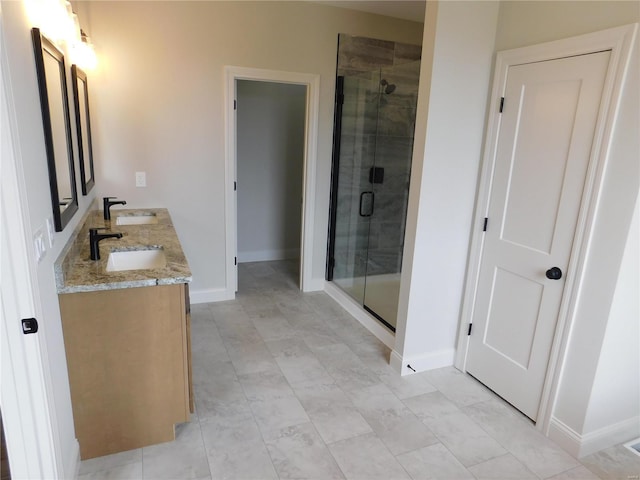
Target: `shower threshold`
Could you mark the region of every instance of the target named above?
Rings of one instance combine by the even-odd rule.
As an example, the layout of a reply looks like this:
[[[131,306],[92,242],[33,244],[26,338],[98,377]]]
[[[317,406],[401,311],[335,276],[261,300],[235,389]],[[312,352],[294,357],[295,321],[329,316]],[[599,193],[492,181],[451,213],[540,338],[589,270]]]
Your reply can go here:
[[[363,308],[362,303],[357,301],[334,281],[329,281],[325,283],[325,292],[372,334],[376,337],[389,348],[393,349],[395,345],[395,333],[385,325],[376,317]]]
[[[359,277],[344,279],[335,279],[332,281],[359,303],[363,298],[362,306],[365,310],[374,316],[388,328],[395,333],[397,322],[397,316],[400,281],[400,273],[392,274],[370,275],[363,277]]]

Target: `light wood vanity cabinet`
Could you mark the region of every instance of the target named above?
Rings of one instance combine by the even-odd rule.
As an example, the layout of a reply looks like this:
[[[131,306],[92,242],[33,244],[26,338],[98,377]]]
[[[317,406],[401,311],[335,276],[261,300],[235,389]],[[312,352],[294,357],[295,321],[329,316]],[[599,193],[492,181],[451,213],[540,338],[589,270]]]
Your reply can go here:
[[[80,444],[81,459],[86,459],[173,440],[175,424],[188,421],[193,408],[191,374],[189,294],[187,283],[63,294],[59,296],[76,434]]]

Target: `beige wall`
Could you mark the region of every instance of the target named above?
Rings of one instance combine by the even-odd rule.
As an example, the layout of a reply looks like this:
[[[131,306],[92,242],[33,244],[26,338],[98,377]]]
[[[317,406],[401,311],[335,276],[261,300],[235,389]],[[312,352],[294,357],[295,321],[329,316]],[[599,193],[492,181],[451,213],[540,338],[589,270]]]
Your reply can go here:
[[[640,2],[634,1],[581,1],[507,1],[501,2],[496,37],[496,50],[498,51],[566,38],[626,24],[637,22],[640,17]]]
[[[81,23],[87,26],[100,58],[100,67],[89,79],[97,172],[98,195],[114,195],[125,199],[134,207],[168,207],[193,271],[193,296],[195,300],[209,298],[225,286],[223,68],[228,65],[317,74],[321,75],[314,247],[311,274],[321,282],[324,277],[331,160],[336,51],[338,32],[417,44],[421,43],[422,24],[304,2],[82,2],[78,5]],[[134,171],[147,171],[148,188],[134,188]]]
[[[640,263],[640,201],[637,201],[620,271],[607,325],[589,402],[588,410],[585,420],[584,431],[589,432],[597,431],[636,416],[635,423],[636,433],[619,439],[620,443],[637,436],[640,422],[637,418],[640,408],[640,333],[640,302],[638,296],[640,289],[640,276],[638,271]]]
[[[479,166],[481,161],[485,119],[493,65],[494,37],[498,15],[498,1],[445,1],[427,4],[424,38],[412,168],[396,339],[392,360],[395,367],[409,374],[408,364],[419,371],[453,364],[469,243]],[[433,58],[430,65],[426,58]]]

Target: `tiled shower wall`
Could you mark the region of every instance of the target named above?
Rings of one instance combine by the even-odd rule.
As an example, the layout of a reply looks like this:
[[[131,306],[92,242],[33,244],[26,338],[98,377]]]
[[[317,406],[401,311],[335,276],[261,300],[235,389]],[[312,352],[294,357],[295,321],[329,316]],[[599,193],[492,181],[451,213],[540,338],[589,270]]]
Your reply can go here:
[[[344,99],[342,121],[335,250],[334,279],[399,272],[401,266],[418,87],[421,50],[419,46],[340,34],[339,40],[337,73],[344,77]],[[364,218],[359,215],[360,194],[364,191],[374,191],[375,201],[373,216]],[[380,184],[370,184],[369,171],[374,164],[384,169],[384,181]],[[381,84],[381,79],[396,87],[391,93],[385,93],[386,86]]]

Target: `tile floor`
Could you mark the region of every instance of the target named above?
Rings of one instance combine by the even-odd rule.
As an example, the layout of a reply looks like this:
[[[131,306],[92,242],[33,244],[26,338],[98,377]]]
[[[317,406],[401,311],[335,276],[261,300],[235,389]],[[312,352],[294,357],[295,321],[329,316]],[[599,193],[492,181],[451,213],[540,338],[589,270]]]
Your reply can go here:
[[[387,365],[389,350],[323,293],[302,294],[297,290],[295,262],[268,262],[239,265],[240,291],[235,301],[192,306],[193,370],[197,412],[190,423],[178,425],[176,441],[81,462],[79,479],[359,479],[366,480],[379,479],[637,479],[640,474],[640,459],[619,445],[577,461],[533,428],[532,423],[468,376],[450,367],[401,378]]]

